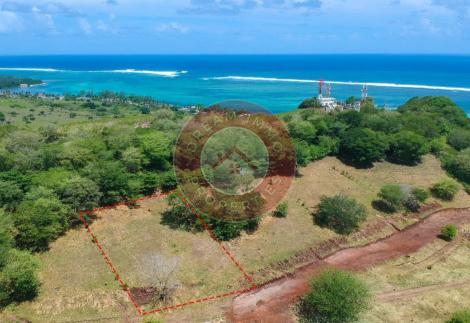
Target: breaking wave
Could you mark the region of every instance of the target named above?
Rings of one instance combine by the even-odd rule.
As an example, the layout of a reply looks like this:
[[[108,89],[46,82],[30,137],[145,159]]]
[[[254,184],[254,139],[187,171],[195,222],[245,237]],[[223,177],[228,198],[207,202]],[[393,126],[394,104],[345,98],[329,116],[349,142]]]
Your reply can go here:
[[[188,72],[186,71],[164,71],[146,70],[126,69],[122,70],[117,70],[107,71],[105,72],[121,73],[140,74],[157,75],[155,76],[171,77],[171,78],[179,76],[182,74],[186,74]]]
[[[61,72],[65,70],[62,70],[50,68],[16,68],[2,67],[0,70],[7,71],[26,71],[45,72]]]
[[[409,84],[387,83],[367,82],[337,81],[333,81],[325,80],[323,81],[332,84],[361,86],[365,84],[370,87],[377,87],[400,88],[419,89],[436,90],[451,91],[466,92],[470,92],[470,88],[464,87],[438,86],[429,85]],[[283,78],[259,77],[241,76],[225,76],[221,77],[216,77],[204,78],[204,80],[225,80],[246,81],[269,82],[279,82],[302,83],[317,83],[320,81],[318,80]]]

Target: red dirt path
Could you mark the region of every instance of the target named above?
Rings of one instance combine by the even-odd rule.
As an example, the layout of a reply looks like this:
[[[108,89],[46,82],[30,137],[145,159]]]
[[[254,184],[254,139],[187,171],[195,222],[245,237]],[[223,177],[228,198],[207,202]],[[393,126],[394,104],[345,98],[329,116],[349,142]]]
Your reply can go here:
[[[442,226],[446,224],[457,224],[470,223],[470,208],[463,209],[448,209],[437,211],[425,219],[407,228],[388,237],[361,247],[344,249],[322,259],[317,259],[297,270],[293,275],[276,280],[254,291],[243,294],[235,298],[226,316],[229,322],[258,323],[284,323],[293,321],[288,312],[289,307],[302,295],[308,291],[308,280],[321,270],[329,266],[350,270],[362,270],[394,258],[415,252],[427,244],[436,239]]]

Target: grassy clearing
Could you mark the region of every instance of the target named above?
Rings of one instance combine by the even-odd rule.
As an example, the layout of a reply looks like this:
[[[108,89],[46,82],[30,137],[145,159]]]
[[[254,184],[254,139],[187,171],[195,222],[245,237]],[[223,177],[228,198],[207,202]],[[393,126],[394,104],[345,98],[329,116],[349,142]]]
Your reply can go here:
[[[414,167],[403,166],[387,163],[378,163],[373,169],[358,169],[345,165],[335,158],[329,157],[301,169],[302,176],[295,180],[285,199],[289,205],[289,213],[287,217],[282,219],[267,217],[262,223],[259,230],[253,235],[245,235],[240,239],[230,243],[232,249],[249,271],[254,273],[263,268],[273,267],[272,272],[255,275],[257,282],[266,281],[275,277],[281,273],[274,268],[278,264],[307,249],[316,246],[328,239],[339,237],[334,232],[319,227],[313,224],[312,213],[323,195],[329,196],[340,193],[353,197],[366,206],[370,217],[362,227],[373,226],[387,219],[405,226],[415,222],[417,218],[398,215],[390,216],[373,209],[371,205],[381,187],[386,183],[407,184],[427,188],[434,183],[447,176],[440,166],[439,161],[432,156],[425,156],[422,164]],[[393,231],[389,225],[377,230],[371,230],[368,235],[353,235],[339,245],[344,246],[360,245],[387,235]],[[446,203],[440,202],[444,207],[470,205],[470,198],[462,189],[454,202]]]
[[[405,296],[395,300],[374,300],[370,310],[365,316],[362,322],[443,322],[449,318],[453,312],[470,306],[470,290],[467,284],[456,287],[447,285],[454,283],[468,282],[470,278],[470,259],[468,255],[470,251],[470,242],[465,240],[456,245],[455,249],[450,254],[441,257],[443,246],[449,243],[442,241],[437,241],[416,253],[408,256],[399,258],[360,274],[376,295],[405,289],[429,286],[437,286],[431,290],[424,290],[413,295]]]

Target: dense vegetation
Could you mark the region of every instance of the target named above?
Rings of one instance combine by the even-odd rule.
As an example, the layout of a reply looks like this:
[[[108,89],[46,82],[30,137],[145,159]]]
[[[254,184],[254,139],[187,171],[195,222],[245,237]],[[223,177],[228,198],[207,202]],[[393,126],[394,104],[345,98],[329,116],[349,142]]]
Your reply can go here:
[[[376,161],[387,160],[393,163],[408,165],[414,165],[420,162],[422,156],[430,151],[440,158],[446,170],[470,189],[470,120],[462,109],[449,99],[445,97],[417,97],[410,100],[395,111],[375,108],[370,100],[362,104],[361,111],[347,110],[341,112],[325,113],[319,109],[300,109],[293,113],[287,113],[281,116],[287,124],[295,145],[298,164],[305,165],[312,161],[320,159],[328,155],[334,155],[340,157],[343,161],[359,167],[371,167]],[[306,101],[302,108],[313,106]]]
[[[106,93],[101,96],[69,97],[60,100],[54,97],[40,98],[29,96],[16,97],[4,96],[0,101],[0,109],[24,110],[19,105],[40,107],[45,110],[52,107],[51,118],[63,109],[83,114],[103,107],[102,115],[95,114],[92,121],[66,119],[44,125],[38,122],[23,122],[0,125],[0,231],[0,303],[4,304],[27,299],[35,295],[38,284],[35,272],[37,265],[33,252],[47,251],[50,242],[78,223],[78,212],[124,200],[128,200],[152,193],[159,189],[168,190],[175,187],[176,183],[171,166],[172,144],[187,115],[144,98],[132,99]],[[119,114],[112,113],[117,107]]]
[[[11,88],[18,87],[22,84],[27,84],[28,86],[33,85],[41,84],[43,82],[40,80],[29,78],[22,78],[11,76],[0,76],[0,89],[6,89]]]
[[[328,270],[312,280],[310,286],[312,290],[300,299],[298,306],[298,310],[300,322],[311,323],[341,323],[354,322],[358,320],[362,312],[367,309],[370,296],[370,292],[364,283],[351,274],[347,272],[332,270]]]

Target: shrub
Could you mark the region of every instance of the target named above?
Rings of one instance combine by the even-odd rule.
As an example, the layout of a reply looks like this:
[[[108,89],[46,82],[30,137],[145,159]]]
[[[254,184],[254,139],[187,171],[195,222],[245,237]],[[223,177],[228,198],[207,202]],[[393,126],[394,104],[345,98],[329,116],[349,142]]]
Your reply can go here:
[[[470,310],[468,309],[464,310],[463,310],[455,312],[450,320],[446,321],[446,323],[470,323]]]
[[[381,188],[381,190],[378,195],[382,202],[383,207],[382,211],[390,213],[396,212],[402,208],[404,203],[407,198],[407,195],[399,185],[386,185]]]
[[[320,103],[316,97],[312,97],[312,98],[305,99],[299,106],[298,108],[300,109],[317,108],[322,108],[321,104]]]
[[[176,194],[170,194],[168,197],[169,208],[163,212],[161,221],[163,225],[167,225],[173,229],[180,229],[188,231],[202,231],[203,229],[202,223],[200,221],[196,216],[179,198]]]
[[[354,322],[358,320],[361,313],[367,309],[370,296],[370,292],[364,283],[348,272],[330,270],[313,279],[310,284],[311,291],[301,298],[298,304],[298,311],[300,318],[300,322],[312,322],[337,323]]]
[[[422,203],[423,203],[428,199],[430,194],[429,193],[426,189],[418,188],[414,188],[412,191],[412,193],[417,200]]]
[[[455,196],[459,190],[459,185],[455,181],[446,179],[434,185],[431,189],[432,194],[436,197],[443,200],[449,201],[453,200]]]
[[[214,233],[216,237],[220,240],[227,241],[239,237],[242,231],[252,232],[256,230],[258,226],[259,220],[257,217],[252,219],[237,221],[226,221],[215,219],[210,219],[209,224],[210,227]]]
[[[340,157],[345,161],[354,165],[362,167],[370,167],[375,162],[384,158],[386,149],[388,148],[387,140],[384,136],[369,129],[358,128],[354,128],[345,132],[341,139],[339,151]]]
[[[367,215],[365,207],[360,204],[353,199],[342,195],[338,195],[331,197],[323,197],[314,216],[315,221],[318,225],[328,227],[341,234],[349,234],[359,227],[359,224],[366,219]]]
[[[408,131],[401,131],[391,137],[389,150],[387,152],[388,158],[392,161],[396,163],[408,165],[413,165],[418,164],[421,160],[422,156],[428,152],[428,148],[426,146],[426,140],[422,136],[412,132]]]
[[[455,225],[449,224],[447,225],[446,225],[441,228],[441,232],[440,236],[443,240],[450,241],[454,240],[457,234],[457,229]]]
[[[470,149],[466,149],[454,155],[451,155],[444,159],[444,166],[447,171],[453,176],[460,181],[470,184]]]
[[[0,274],[0,304],[7,304],[13,302],[18,302],[32,299],[36,296],[39,285],[39,281],[36,274],[38,263],[32,255],[29,252],[12,249],[9,252],[7,262]]]
[[[273,216],[278,217],[286,217],[288,213],[288,203],[286,202],[280,202],[282,203],[278,204],[274,212],[273,211]]]
[[[448,136],[448,144],[458,150],[462,150],[470,147],[470,131],[468,130],[460,129],[456,129],[452,131],[451,131]]]
[[[415,196],[411,194],[403,201],[403,206],[408,210],[412,212],[418,212],[420,208],[420,202]]]
[[[317,131],[313,125],[313,124],[308,121],[300,120],[301,121],[294,120],[296,121],[291,121],[288,125],[288,129],[291,136],[294,138],[307,142],[311,143],[315,140]]]

